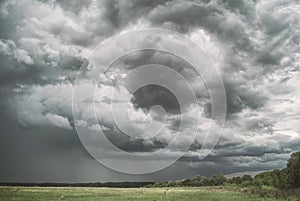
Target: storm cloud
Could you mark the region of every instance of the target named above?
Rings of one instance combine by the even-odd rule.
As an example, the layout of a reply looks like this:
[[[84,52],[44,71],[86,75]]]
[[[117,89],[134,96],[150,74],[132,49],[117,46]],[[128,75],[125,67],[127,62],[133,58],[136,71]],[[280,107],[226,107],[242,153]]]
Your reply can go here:
[[[0,120],[1,129],[0,140],[0,181],[74,182],[91,181],[156,180],[180,179],[197,175],[208,176],[219,173],[231,175],[245,172],[254,174],[260,171],[284,167],[291,153],[300,149],[300,89],[300,51],[299,1],[265,0],[191,0],[187,1],[173,0],[164,1],[160,0],[102,0],[74,1],[20,0],[0,2],[0,107],[1,111]],[[167,159],[175,157],[181,153],[164,148],[172,140],[174,132],[181,123],[180,108],[186,120],[187,127],[181,130],[178,146],[191,136],[189,131],[196,127],[195,119],[200,118],[200,134],[182,158],[170,167],[159,172],[146,175],[129,175],[118,173],[101,165],[91,157],[82,145],[77,135],[72,114],[72,92],[77,73],[92,51],[102,42],[120,33],[143,28],[163,28],[181,33],[200,46],[217,66],[222,77],[226,93],[227,107],[226,123],[217,145],[209,156],[200,160],[203,133],[213,121],[211,114],[210,96],[205,83],[187,62],[180,58],[167,53],[148,50],[130,53],[113,64],[99,82],[97,113],[100,126],[105,127],[105,134],[116,146],[125,151],[138,153],[142,155],[160,149],[163,157]],[[133,75],[125,83],[128,88],[120,87],[118,82],[126,72],[146,63],[165,65],[178,72],[191,83],[199,103],[200,113],[195,112],[194,106],[187,103],[181,109],[173,93],[159,86],[144,86],[133,94],[129,93],[132,83],[144,79]],[[161,105],[167,113],[167,122],[162,134],[148,139],[132,139],[115,126],[109,109],[111,101],[121,105],[123,99],[130,97],[132,120],[141,125],[149,121],[150,110],[153,105]],[[113,89],[117,89],[116,100],[108,99]],[[154,121],[163,121],[159,116]],[[90,115],[88,110],[84,115]]]

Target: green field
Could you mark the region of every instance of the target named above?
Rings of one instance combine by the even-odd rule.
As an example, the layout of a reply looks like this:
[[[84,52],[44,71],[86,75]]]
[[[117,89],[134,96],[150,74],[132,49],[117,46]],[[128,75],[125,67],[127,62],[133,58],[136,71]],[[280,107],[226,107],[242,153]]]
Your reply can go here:
[[[200,200],[209,201],[230,201],[234,200],[239,201],[241,200],[246,201],[263,201],[280,200],[273,198],[265,198],[255,195],[251,195],[237,192],[229,191],[223,188],[213,187],[185,188],[129,188],[125,189],[119,188],[93,188],[71,187],[66,188],[44,187],[0,187],[0,200],[3,201],[56,201],[60,200],[75,201],[93,201],[97,200],[106,201],[146,201],[156,201],[161,200],[170,201],[174,201],[178,200],[183,201],[202,201]]]

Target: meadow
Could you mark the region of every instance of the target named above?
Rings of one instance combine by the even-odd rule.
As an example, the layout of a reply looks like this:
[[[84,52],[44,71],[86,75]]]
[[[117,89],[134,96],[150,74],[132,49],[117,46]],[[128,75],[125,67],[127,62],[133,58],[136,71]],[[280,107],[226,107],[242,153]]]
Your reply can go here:
[[[86,187],[9,187],[0,187],[0,200],[7,201],[56,201],[60,200],[73,201],[94,201],[98,200],[103,201],[157,201],[161,200],[168,201],[178,201],[176,200],[185,201],[216,201],[220,200],[225,201],[241,200],[246,201],[279,201],[285,199],[268,198],[253,194],[245,193],[229,190],[223,187],[183,187],[161,188],[100,188],[92,187],[94,188]],[[298,200],[290,198],[287,200]]]

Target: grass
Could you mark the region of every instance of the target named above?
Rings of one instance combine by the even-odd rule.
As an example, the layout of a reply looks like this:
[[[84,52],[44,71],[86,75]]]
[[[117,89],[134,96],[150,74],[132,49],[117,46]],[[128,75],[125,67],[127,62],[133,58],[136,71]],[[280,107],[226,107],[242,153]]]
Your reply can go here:
[[[238,201],[242,200],[249,201],[279,201],[284,199],[266,198],[246,193],[231,191],[225,188],[217,187],[177,188],[131,188],[127,189],[117,188],[92,188],[70,187],[66,188],[46,187],[0,187],[0,200],[7,201],[57,201],[61,200],[72,201],[95,201],[97,200],[104,201],[157,201],[161,200],[168,201],[210,201],[234,201],[234,200]]]

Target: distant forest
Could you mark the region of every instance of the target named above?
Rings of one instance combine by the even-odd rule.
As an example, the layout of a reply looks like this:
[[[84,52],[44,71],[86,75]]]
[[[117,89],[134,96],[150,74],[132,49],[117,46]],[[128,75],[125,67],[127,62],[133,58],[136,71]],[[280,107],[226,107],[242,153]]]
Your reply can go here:
[[[143,187],[155,184],[154,182],[109,182],[103,183],[97,182],[95,183],[0,183],[0,186],[16,186],[35,187],[103,187],[122,188],[134,188]]]

